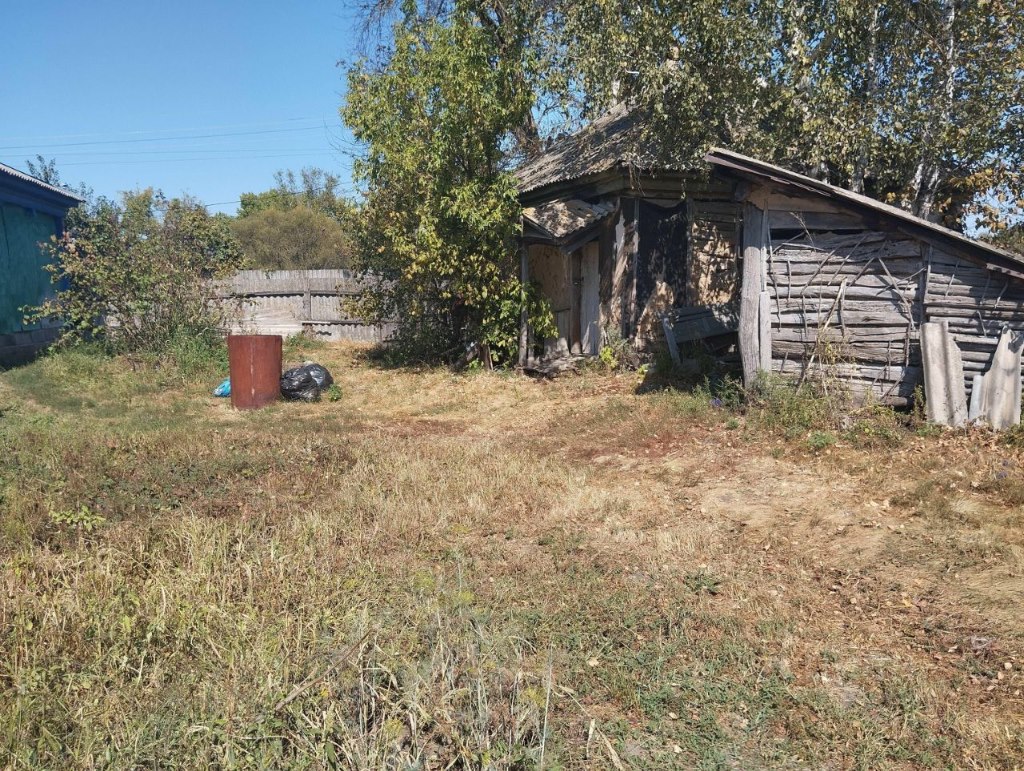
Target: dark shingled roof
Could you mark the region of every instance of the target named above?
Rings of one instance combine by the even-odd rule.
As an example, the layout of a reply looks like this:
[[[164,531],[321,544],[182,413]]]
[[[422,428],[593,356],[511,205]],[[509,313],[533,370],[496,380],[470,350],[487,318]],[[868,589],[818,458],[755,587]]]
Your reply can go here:
[[[622,105],[617,105],[580,132],[555,140],[546,151],[523,164],[515,171],[520,194],[536,190],[549,185],[574,180],[622,166],[640,169],[687,170],[694,167],[692,163],[681,161],[678,149],[663,136],[652,137],[646,130],[646,122],[641,114]]]

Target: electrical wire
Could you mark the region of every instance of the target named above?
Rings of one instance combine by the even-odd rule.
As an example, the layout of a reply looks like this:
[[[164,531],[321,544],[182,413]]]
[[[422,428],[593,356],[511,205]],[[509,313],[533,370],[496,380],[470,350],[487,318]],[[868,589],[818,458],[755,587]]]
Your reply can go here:
[[[198,131],[207,131],[216,129],[266,127],[284,125],[297,122],[315,120],[321,122],[322,118],[312,117],[293,118],[271,121],[231,124],[215,124],[202,126],[170,129],[157,129],[116,132],[112,135],[133,136],[142,134],[179,133]],[[0,141],[44,140],[77,139],[88,137],[107,137],[112,136],[107,132],[95,132],[71,134],[36,136],[0,136]]]
[[[200,139],[224,137],[245,136],[301,132],[308,131],[324,130],[325,126],[316,126],[300,128],[278,129],[242,132],[215,133],[188,137],[172,137],[142,138],[119,140],[104,140],[66,143],[0,146],[0,150],[37,150],[43,148],[71,147],[95,145],[123,144],[149,142],[170,141],[180,141],[184,139]]]
[[[228,155],[220,157],[176,158],[120,160],[114,159],[99,161],[74,161],[60,164],[64,167],[90,165],[120,165],[153,164],[191,162],[210,162],[217,161],[307,157],[323,157],[331,152],[326,150],[324,151],[316,151],[295,153],[250,155]]]

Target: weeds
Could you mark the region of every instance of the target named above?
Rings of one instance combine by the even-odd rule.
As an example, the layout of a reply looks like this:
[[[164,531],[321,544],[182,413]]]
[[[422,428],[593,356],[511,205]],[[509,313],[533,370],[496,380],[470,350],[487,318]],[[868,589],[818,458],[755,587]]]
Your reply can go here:
[[[335,374],[347,409],[321,404],[283,404],[258,413],[239,413],[178,373],[70,350],[0,377],[0,765],[16,767],[245,767],[521,769],[544,768],[855,766],[958,766],[965,747],[986,767],[1005,766],[1018,752],[1014,716],[984,709],[919,647],[920,614],[888,634],[885,615],[865,619],[838,609],[821,582],[828,551],[785,551],[785,515],[769,523],[772,539],[744,538],[730,511],[786,479],[752,490],[740,476],[720,518],[699,510],[709,485],[738,473],[714,443],[717,428],[734,420],[746,432],[783,430],[753,409],[734,380],[707,380],[688,392],[587,394],[578,385],[353,366],[350,355],[328,346],[315,353]],[[757,396],[808,421],[801,438],[840,435],[810,419],[820,414],[797,394]],[[640,459],[637,442],[669,437],[685,469]],[[921,486],[907,504],[930,510],[953,489]],[[964,538],[960,560],[999,556]],[[892,655],[868,661],[875,646]]]
[[[807,442],[808,447],[814,451],[821,451],[835,445],[836,441],[835,435],[830,432],[822,431],[812,431],[808,437]]]
[[[837,429],[842,415],[849,409],[849,402],[843,394],[836,390],[826,390],[814,382],[799,384],[774,376],[762,374],[746,392],[746,412],[757,424],[770,431],[780,433],[791,438],[812,430],[825,431]]]

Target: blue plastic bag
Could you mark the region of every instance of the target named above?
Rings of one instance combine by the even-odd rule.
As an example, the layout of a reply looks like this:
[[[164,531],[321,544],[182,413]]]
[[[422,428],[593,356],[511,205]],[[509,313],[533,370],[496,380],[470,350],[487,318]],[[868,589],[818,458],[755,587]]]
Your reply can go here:
[[[225,378],[213,391],[213,395],[217,397],[226,397],[230,396],[231,392],[230,378]]]

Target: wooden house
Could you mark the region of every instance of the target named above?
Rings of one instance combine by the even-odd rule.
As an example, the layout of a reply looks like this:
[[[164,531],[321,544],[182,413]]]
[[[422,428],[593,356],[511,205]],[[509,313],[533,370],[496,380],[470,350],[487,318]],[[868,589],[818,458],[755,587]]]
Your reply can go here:
[[[666,155],[644,143],[640,129],[627,111],[618,109],[578,134],[562,140],[517,171],[524,214],[521,269],[523,278],[537,282],[555,314],[560,338],[543,342],[545,354],[596,354],[607,334],[618,334],[642,349],[663,341],[673,344],[708,339],[737,343],[746,380],[764,370],[802,378],[825,370],[847,382],[853,392],[893,404],[906,404],[923,380],[919,330],[925,321],[946,321],[962,357],[968,391],[974,374],[987,369],[1003,327],[1024,333],[1024,259],[862,195],[727,150],[711,149],[701,167],[658,160]],[[521,362],[540,354],[541,347],[525,333],[521,339]]]
[[[81,203],[81,199],[68,191],[56,187],[0,163],[0,366],[7,366],[27,360],[38,350],[56,337],[58,330],[54,325],[28,325],[24,324],[22,307],[40,305],[52,292],[51,277],[45,268],[50,258],[42,244],[62,232],[64,217],[68,209]]]

